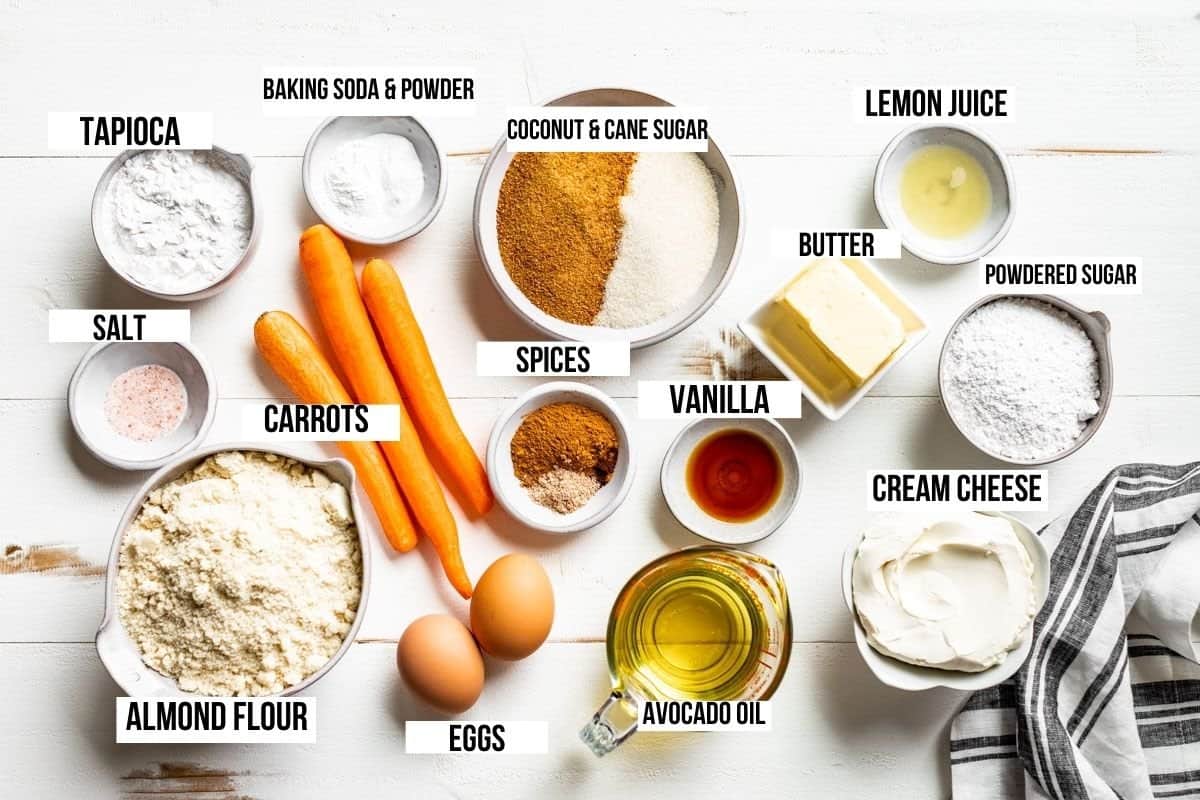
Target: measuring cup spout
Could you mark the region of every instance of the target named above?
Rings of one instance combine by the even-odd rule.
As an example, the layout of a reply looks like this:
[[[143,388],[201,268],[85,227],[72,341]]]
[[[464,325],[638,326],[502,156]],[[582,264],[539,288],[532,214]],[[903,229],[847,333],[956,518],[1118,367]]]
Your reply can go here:
[[[637,703],[621,692],[612,692],[590,721],[579,733],[580,738],[592,751],[596,756],[601,757],[612,751],[636,731],[638,719]]]

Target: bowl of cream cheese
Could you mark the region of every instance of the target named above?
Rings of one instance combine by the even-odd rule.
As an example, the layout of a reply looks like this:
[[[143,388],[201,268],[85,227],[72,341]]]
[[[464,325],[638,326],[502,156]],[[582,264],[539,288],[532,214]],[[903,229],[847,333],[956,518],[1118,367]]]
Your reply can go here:
[[[973,691],[995,685],[1013,675],[1024,661],[1032,644],[1032,623],[1044,604],[1049,585],[1049,554],[1036,533],[1021,521],[1004,513],[955,510],[934,510],[918,513],[879,514],[847,549],[843,561],[843,596],[853,619],[856,645],[869,668],[883,684],[915,692],[940,686]]]

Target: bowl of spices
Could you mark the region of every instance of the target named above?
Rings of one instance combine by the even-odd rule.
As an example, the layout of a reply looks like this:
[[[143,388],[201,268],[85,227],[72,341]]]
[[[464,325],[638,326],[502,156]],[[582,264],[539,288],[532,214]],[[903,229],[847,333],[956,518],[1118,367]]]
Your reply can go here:
[[[610,516],[627,496],[632,486],[635,460],[628,426],[618,406],[603,393],[587,385],[570,382],[552,382],[536,387],[517,399],[495,424],[487,449],[488,476],[497,499],[513,517],[531,528],[552,533],[574,533],[594,526]]]
[[[125,282],[148,295],[172,301],[193,301],[219,293],[249,262],[259,234],[261,217],[256,206],[253,165],[248,157],[215,147],[210,150],[129,150],[116,157],[101,176],[93,197],[91,212],[93,237],[108,266]]]
[[[717,300],[733,275],[743,236],[742,205],[732,167],[711,138],[704,153],[509,153],[503,138],[494,148],[483,168],[474,203],[475,242],[487,273],[502,296],[518,314],[544,335],[567,340],[602,339],[628,341],[635,348],[658,343],[686,328]],[[654,95],[623,89],[596,89],[569,94],[548,102],[549,106],[670,106]]]
[[[1109,320],[1101,312],[1088,312],[1054,296],[993,295],[974,303],[953,323],[944,343],[939,362],[939,390],[948,415],[964,437],[985,453],[1001,461],[1023,466],[1047,464],[1065,458],[1083,446],[1098,431],[1111,403],[1113,384]]]
[[[1006,156],[986,135],[962,124],[942,123],[913,125],[891,140],[878,161],[874,181],[874,203],[885,225],[899,232],[904,247],[915,256],[935,264],[962,264],[976,260],[994,249],[1007,233],[1014,219],[1014,192],[1012,172]]]
[[[189,345],[178,342],[98,343],[83,356],[71,379],[68,391],[68,408],[73,428],[84,446],[100,460],[119,469],[144,470],[156,468],[196,447],[203,440],[214,418],[217,395],[214,376],[203,357]]]
[[[329,117],[311,135],[303,158],[302,175],[305,194],[315,214],[344,238],[370,245],[390,245],[419,233],[433,221],[444,203],[448,179],[444,155],[427,129],[414,118],[405,116]]]
[[[783,427],[770,418],[730,419],[705,418],[688,425],[677,436],[664,457],[660,478],[664,498],[672,514],[682,525],[701,537],[717,543],[739,545],[760,540],[777,530],[791,515],[798,499],[802,481],[801,466],[794,446]]]

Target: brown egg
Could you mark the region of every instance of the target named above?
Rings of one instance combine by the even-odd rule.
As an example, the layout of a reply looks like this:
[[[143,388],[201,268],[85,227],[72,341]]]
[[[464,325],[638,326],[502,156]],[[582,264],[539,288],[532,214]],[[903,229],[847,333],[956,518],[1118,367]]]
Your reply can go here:
[[[409,625],[400,639],[397,649],[397,664],[402,677],[413,692],[436,707],[450,713],[461,713],[472,707],[482,692],[484,681],[484,664],[479,649],[467,628],[454,617],[438,614],[420,617]]]
[[[550,632],[554,615],[554,600],[552,587],[544,570],[534,558],[521,554],[510,554],[495,561],[478,580],[470,605],[470,627],[483,650],[500,659],[515,660],[525,658],[541,646]]]

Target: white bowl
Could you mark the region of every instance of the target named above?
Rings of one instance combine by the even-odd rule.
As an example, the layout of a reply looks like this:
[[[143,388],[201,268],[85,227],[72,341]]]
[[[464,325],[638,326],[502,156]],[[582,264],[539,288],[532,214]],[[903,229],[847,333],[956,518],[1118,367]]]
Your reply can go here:
[[[420,232],[430,224],[440,211],[445,198],[448,181],[447,168],[444,155],[427,129],[411,116],[341,116],[327,118],[314,131],[307,144],[302,164],[302,179],[305,194],[312,209],[326,224],[344,238],[367,245],[386,245],[396,243]],[[401,134],[411,142],[422,165],[425,179],[424,191],[417,203],[401,217],[395,220],[394,229],[383,235],[372,235],[343,224],[342,218],[326,205],[324,197],[316,190],[320,183],[319,168],[342,143],[378,133]]]
[[[840,419],[898,362],[916,347],[928,332],[928,326],[899,292],[869,260],[858,258],[842,259],[869,288],[900,318],[905,334],[903,343],[868,380],[858,387],[853,386],[848,376],[825,355],[815,341],[789,318],[782,316],[776,301],[802,271],[817,262],[815,258],[784,282],[738,325],[739,329],[772,364],[786,377],[800,382],[808,402],[830,420]]]
[[[921,691],[941,686],[959,690],[973,691],[997,685],[1013,675],[1024,662],[1032,646],[1033,623],[1027,627],[1017,648],[1009,652],[1004,661],[984,671],[972,672],[945,670],[910,664],[880,653],[871,646],[854,606],[852,583],[853,564],[862,538],[859,534],[846,549],[842,563],[842,585],[843,597],[852,619],[856,646],[869,668],[882,683],[905,691]],[[1005,513],[984,511],[978,513],[1005,519],[1010,522],[1033,562],[1033,579],[1036,596],[1035,619],[1045,602],[1049,586],[1050,556],[1039,536],[1023,522]]]
[[[632,487],[636,461],[628,424],[620,409],[607,395],[587,385],[573,382],[549,382],[536,387],[520,397],[499,417],[492,430],[487,449],[487,473],[495,496],[505,510],[524,525],[544,532],[562,534],[578,532],[596,525],[611,515],[624,500]],[[511,440],[526,415],[545,405],[560,402],[575,402],[603,413],[612,423],[617,433],[619,450],[616,468],[608,483],[582,507],[569,514],[563,515],[534,501],[515,475],[511,455]]]
[[[708,168],[716,185],[720,217],[717,249],[710,270],[689,299],[663,318],[636,328],[620,329],[572,324],[547,314],[526,297],[511,278],[501,259],[496,226],[497,203],[501,184],[513,156],[506,148],[506,139],[501,139],[493,149],[484,165],[476,193],[474,209],[474,233],[477,250],[489,276],[503,298],[518,315],[543,334],[561,340],[605,340],[626,341],[635,349],[658,343],[680,332],[699,318],[718,298],[732,278],[740,251],[743,235],[743,209],[737,180],[730,164],[711,138],[706,152],[698,154]],[[547,106],[670,106],[668,102],[653,95],[628,89],[604,88],[571,93],[547,102]]]
[[[180,293],[167,293],[144,286],[122,270],[117,254],[106,252],[102,239],[98,232],[98,223],[102,213],[104,197],[111,179],[127,160],[145,150],[138,149],[127,150],[113,159],[102,174],[93,195],[91,210],[92,232],[96,246],[113,272],[130,286],[148,295],[169,301],[188,302],[213,296],[226,288],[236,275],[240,274],[250,262],[260,235],[262,216],[258,201],[254,165],[249,157],[214,146],[211,150],[224,157],[229,168],[246,186],[250,199],[252,221],[250,235],[245,248],[237,261],[209,285],[195,291]]]
[[[939,122],[915,125],[903,131],[892,140],[881,155],[876,168],[874,182],[874,200],[878,213],[886,226],[898,231],[905,248],[915,256],[931,263],[951,265],[975,261],[994,249],[1007,233],[1013,221],[1015,207],[1013,176],[1007,157],[990,139],[980,132],[961,124]],[[929,145],[949,145],[965,151],[974,157],[982,167],[991,185],[992,205],[990,215],[974,229],[954,239],[943,239],[924,233],[911,224],[903,210],[900,195],[900,183],[904,167],[915,151]]]
[[[1045,465],[1066,458],[1085,445],[1096,433],[1107,415],[1113,396],[1113,366],[1110,342],[1111,324],[1107,316],[1101,311],[1087,311],[1055,296],[1047,295],[989,295],[971,304],[951,325],[943,342],[938,364],[938,383],[942,406],[961,435],[983,453],[999,461],[1024,467]],[[1068,315],[1078,323],[1092,342],[1096,350],[1100,392],[1098,412],[1087,422],[1085,428],[1067,448],[1057,453],[1034,459],[1015,459],[989,449],[971,436],[969,428],[955,417],[945,399],[947,395],[946,364],[947,349],[956,330],[966,318],[985,305],[1003,299],[1024,299],[1042,302]]]
[[[791,515],[798,500],[802,483],[801,466],[794,445],[784,429],[774,420],[766,418],[727,419],[705,418],[691,423],[678,434],[664,457],[660,475],[662,493],[670,511],[679,523],[701,537],[721,544],[738,545],[760,540],[777,530]],[[758,435],[770,445],[778,458],[781,471],[781,487],[773,504],[757,518],[737,523],[720,520],[708,515],[691,497],[687,484],[687,466],[695,447],[711,435],[724,430],[749,432]]]
[[[344,655],[356,637],[364,616],[370,579],[370,548],[356,491],[356,476],[353,466],[343,458],[311,459],[284,450],[237,442],[210,446],[177,458],[148,478],[129,503],[117,527],[107,566],[105,604],[105,613],[95,639],[99,657],[113,679],[128,697],[193,697],[201,695],[180,689],[176,680],[154,670],[143,661],[139,650],[123,626],[118,609],[117,594],[117,576],[123,536],[152,490],[176,478],[215,453],[231,451],[251,451],[276,454],[297,461],[324,472],[347,489],[356,526],[362,561],[362,588],[355,618],[338,651],[318,670],[296,685],[287,688],[279,694],[286,696],[302,692],[326,674]]]
[[[215,415],[217,396],[215,378],[201,354],[188,344],[168,342],[114,342],[97,344],[86,352],[74,371],[68,389],[68,409],[72,424],[80,440],[98,459],[114,467],[129,470],[153,469],[196,447],[206,435]],[[105,397],[113,380],[127,370],[147,364],[157,364],[173,370],[181,379],[186,389],[188,407],[184,418],[172,433],[150,442],[141,442],[122,436],[109,425],[104,410]]]

